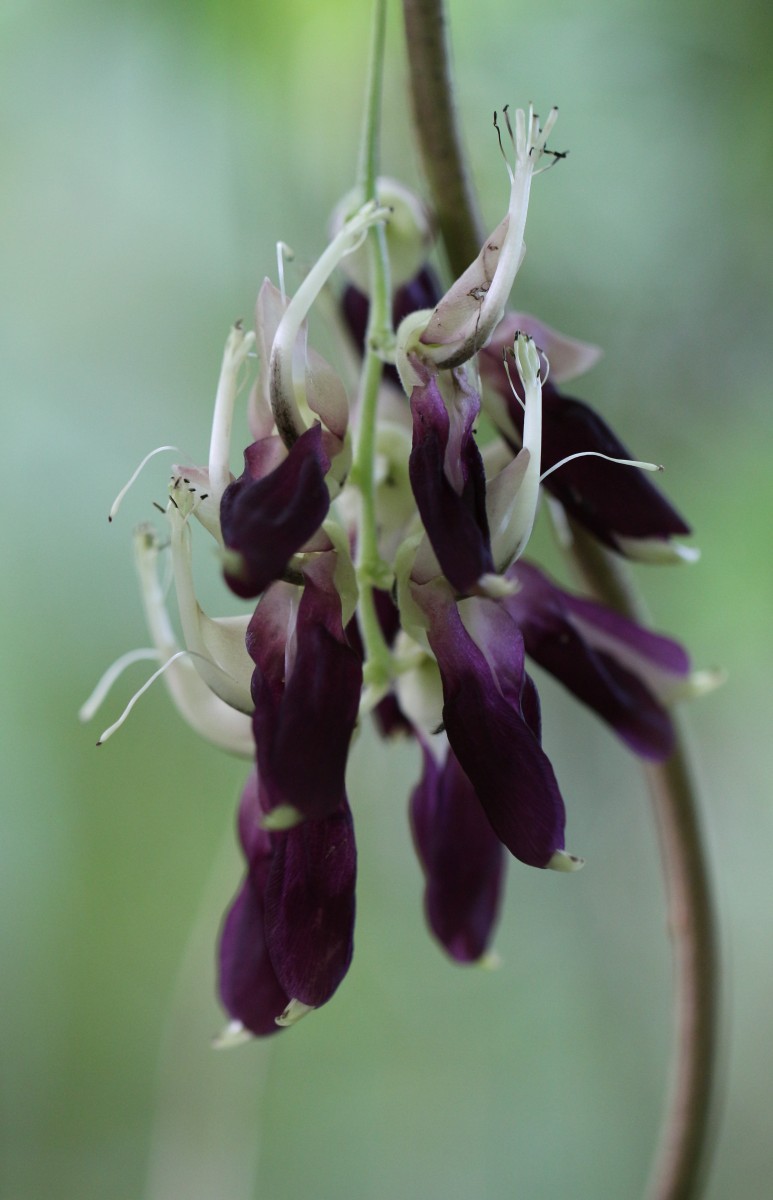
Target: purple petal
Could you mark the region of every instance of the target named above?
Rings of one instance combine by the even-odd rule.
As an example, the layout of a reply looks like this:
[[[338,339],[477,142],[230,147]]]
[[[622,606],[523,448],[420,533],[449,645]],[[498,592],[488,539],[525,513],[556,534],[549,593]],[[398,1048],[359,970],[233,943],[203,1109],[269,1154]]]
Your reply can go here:
[[[617,655],[621,658],[625,649],[630,652],[631,661],[638,659],[642,667],[646,664],[678,679],[686,678],[690,671],[690,659],[683,646],[674,640],[646,629],[605,606],[575,595],[563,593],[563,602],[576,624],[583,623],[590,628],[589,637],[597,640],[610,639],[617,642]]]
[[[433,585],[412,588],[414,597],[429,618],[429,642],[438,662],[443,684],[444,702],[443,717],[450,744],[484,808],[492,827],[511,853],[531,866],[544,867],[564,844],[564,806],[552,767],[527,719],[524,705],[531,721],[535,720],[533,692],[525,682],[523,641],[516,625],[496,602],[477,598],[464,602],[475,619],[475,639],[469,634],[447,589]]]
[[[658,673],[669,667],[680,677],[689,671],[689,660],[679,644],[646,630],[601,605],[573,596],[561,590],[533,566],[519,561],[507,574],[518,581],[521,590],[502,602],[523,633],[527,653],[605,721],[638,755],[659,761],[669,756],[673,747],[673,727],[668,714],[650,685],[646,675],[651,665]],[[594,630],[600,644],[593,644]]]
[[[362,663],[356,651],[348,643],[342,625],[340,598],[331,581],[335,555],[320,555],[315,566],[308,568],[294,630],[294,653],[287,653],[287,625],[282,632],[282,619],[289,619],[288,598],[274,586],[259,604],[247,634],[247,647],[256,664],[251,690],[255,706],[253,721],[259,767],[270,810],[283,804],[293,807],[305,818],[320,818],[340,806],[345,798],[345,771],[350,741],[358,715],[362,681]]]
[[[414,388],[410,399],[414,421],[412,450],[409,463],[411,484],[422,521],[443,573],[458,592],[469,593],[483,574],[494,571],[485,501],[485,471],[472,431],[479,407],[479,399],[470,391],[460,394],[460,408],[453,425],[434,376],[427,383]]]
[[[321,426],[317,423],[298,438],[281,464],[263,478],[256,480],[252,477],[248,458],[244,474],[225,490],[221,505],[221,526],[226,547],[240,556],[240,567],[226,570],[226,581],[236,594],[245,598],[256,596],[283,574],[291,558],[317,530],[326,516],[329,508],[329,496],[325,478],[330,462],[324,446]]]
[[[429,748],[423,745],[424,766],[422,778],[410,797],[410,814],[415,847],[425,875],[425,910],[429,927],[450,956],[458,962],[476,962],[488,949],[499,911],[504,871],[503,847],[488,821],[470,782],[450,749],[443,765],[438,764]]]
[[[355,908],[356,854],[352,817],[345,800],[340,809],[321,820],[305,822],[286,832],[272,836],[274,847],[266,893],[266,936],[270,955],[278,979],[287,995],[315,1009],[329,1000],[346,974],[352,958]]]
[[[255,1035],[264,1036],[277,1032],[276,1018],[281,1015],[291,998],[279,983],[268,952],[264,923],[265,899],[271,856],[270,838],[259,824],[258,786],[257,775],[253,772],[245,788],[239,815],[240,839],[248,859],[248,872],[225,918],[220,937],[218,956],[219,993],[222,1004],[232,1020],[238,1020]]]

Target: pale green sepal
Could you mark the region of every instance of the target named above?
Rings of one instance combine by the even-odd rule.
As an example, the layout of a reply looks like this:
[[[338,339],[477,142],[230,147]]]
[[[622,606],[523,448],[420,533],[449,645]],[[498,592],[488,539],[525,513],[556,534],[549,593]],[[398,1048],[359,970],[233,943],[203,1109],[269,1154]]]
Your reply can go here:
[[[427,347],[421,343],[420,339],[434,310],[427,309],[414,311],[402,320],[396,331],[395,354],[395,364],[404,392],[409,398],[414,387],[420,385],[423,381],[415,369],[411,360],[417,355],[421,360],[427,356]]]
[[[407,633],[422,645],[426,644],[426,630],[428,622],[426,617],[411,595],[410,579],[417,551],[425,534],[417,534],[406,539],[399,548],[395,560],[395,577],[397,589],[397,601],[401,619],[401,626]]]
[[[296,999],[292,999],[279,1017],[275,1018],[275,1023],[280,1026],[285,1027],[292,1026],[309,1013],[314,1011],[314,1006],[307,1005]]]
[[[509,580],[503,576],[492,573],[486,573],[479,578],[476,584],[476,591],[480,594],[492,599],[498,599],[515,594],[519,589],[519,584],[513,580]]]
[[[360,719],[372,712],[375,708],[387,694],[389,690],[389,683],[378,680],[372,683],[368,682],[366,677],[367,669],[367,663],[364,672],[364,680],[365,686],[362,693],[358,712]]]
[[[724,685],[728,677],[728,672],[720,667],[712,669],[704,669],[692,672],[682,682],[677,682],[667,696],[667,703],[671,704],[675,702],[697,698],[710,693]]]
[[[262,827],[271,832],[282,832],[297,826],[303,819],[303,815],[293,805],[285,804],[276,807],[263,816],[261,822]]]
[[[656,538],[649,539],[629,538],[616,534],[615,540],[623,554],[635,561],[657,564],[695,563],[700,557],[700,549],[669,540]]]
[[[253,1036],[239,1020],[233,1020],[228,1023],[220,1034],[214,1038],[211,1044],[214,1050],[228,1050],[247,1043],[253,1040]]]
[[[557,850],[553,855],[547,865],[547,869],[567,873],[574,872],[582,868],[585,864],[585,860],[577,856],[573,855],[561,850]]]
[[[345,629],[353,616],[358,604],[359,594],[356,572],[351,556],[348,535],[339,522],[333,519],[326,519],[322,527],[336,552],[336,564],[334,574],[334,585],[340,596],[342,609],[342,623]]]

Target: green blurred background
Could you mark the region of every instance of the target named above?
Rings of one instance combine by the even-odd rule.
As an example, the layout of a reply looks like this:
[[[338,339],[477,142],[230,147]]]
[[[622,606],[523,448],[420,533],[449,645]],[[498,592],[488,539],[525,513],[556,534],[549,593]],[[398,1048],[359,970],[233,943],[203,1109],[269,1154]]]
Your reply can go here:
[[[2,325],[4,530],[2,876],[2,1200],[297,1200],[624,1198],[641,1196],[661,1109],[670,1039],[670,960],[654,831],[638,767],[592,718],[541,677],[547,744],[569,805],[569,847],[589,860],[580,876],[556,877],[513,865],[497,947],[505,961],[498,973],[453,968],[426,935],[404,812],[416,755],[360,738],[350,783],[361,851],[357,955],[335,1002],[272,1041],[219,1055],[208,1044],[223,1022],[214,999],[213,950],[218,924],[241,873],[231,828],[243,767],[198,742],[174,714],[161,686],[144,698],[123,731],[98,752],[93,741],[144,677],[142,666],[125,678],[91,727],[77,725],[76,710],[112,658],[146,641],[132,567],[130,530],[163,497],[167,463],[156,459],[110,529],[105,518],[113,496],[148,448],[172,441],[201,459],[223,341],[233,317],[249,314],[280,237],[308,264],[322,247],[327,212],[353,181],[369,20],[368,5],[241,0],[67,0],[2,0],[0,7]],[[757,3],[586,0],[519,8],[494,0],[451,3],[460,108],[488,219],[499,220],[508,187],[489,121],[504,102],[562,106],[554,144],[572,149],[568,161],[536,183],[516,303],[575,335],[603,343],[607,356],[576,390],[599,406],[637,453],[666,463],[668,492],[694,522],[704,558],[693,568],[638,570],[657,626],[686,637],[698,665],[728,667],[729,683],[690,711],[723,915],[727,998],[724,1103],[709,1197],[765,1200],[773,1173],[773,970],[770,771],[771,447],[771,8]],[[391,11],[384,170],[416,182],[397,10]]]

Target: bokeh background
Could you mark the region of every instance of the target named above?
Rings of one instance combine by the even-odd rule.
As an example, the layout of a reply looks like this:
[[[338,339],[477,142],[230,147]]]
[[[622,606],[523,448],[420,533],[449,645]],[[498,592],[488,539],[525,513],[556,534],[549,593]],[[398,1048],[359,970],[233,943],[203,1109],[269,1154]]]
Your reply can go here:
[[[541,677],[547,745],[568,801],[570,848],[589,860],[581,875],[560,878],[513,865],[498,943],[499,972],[454,969],[426,935],[404,808],[418,762],[409,747],[388,750],[365,731],[352,757],[351,784],[361,855],[356,963],[332,1004],[274,1040],[223,1054],[209,1048],[223,1021],[214,998],[213,947],[220,919],[241,874],[231,826],[244,768],[197,741],[173,712],[161,685],[143,699],[125,728],[100,751],[93,742],[145,676],[135,666],[90,728],[77,725],[76,711],[106,665],[145,639],[131,561],[131,530],[164,495],[167,462],[151,464],[112,528],[105,519],[111,499],[149,448],[170,441],[201,459],[223,341],[233,318],[248,315],[279,238],[293,245],[302,267],[321,250],[328,212],[354,179],[370,6],[295,0],[4,0],[0,3],[3,557],[1,976],[2,1200],[244,1200],[553,1197],[611,1200],[641,1195],[660,1117],[670,1041],[670,958],[653,824],[638,767],[597,722]],[[727,667],[725,689],[690,708],[725,934],[726,1034],[723,1111],[708,1197],[765,1200],[773,1173],[773,986],[770,684],[771,544],[771,9],[755,0],[696,0],[552,1],[535,9],[488,0],[450,5],[461,112],[488,220],[499,220],[508,186],[489,121],[504,102],[562,106],[554,143],[572,149],[566,164],[536,182],[516,302],[564,330],[604,345],[607,355],[576,391],[596,403],[638,454],[666,463],[668,492],[693,521],[704,557],[694,568],[637,570],[657,626],[686,638],[698,665]],[[383,168],[417,184],[397,10],[391,11]],[[230,603],[217,582],[210,583],[213,609]]]

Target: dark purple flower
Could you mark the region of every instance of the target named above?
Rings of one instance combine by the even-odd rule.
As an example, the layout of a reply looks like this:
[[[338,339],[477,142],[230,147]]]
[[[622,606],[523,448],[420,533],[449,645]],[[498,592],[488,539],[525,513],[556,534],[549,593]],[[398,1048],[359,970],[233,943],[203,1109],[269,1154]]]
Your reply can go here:
[[[219,945],[219,995],[234,1025],[226,1031],[222,1044],[240,1038],[244,1029],[257,1036],[267,1035],[327,1002],[341,983],[352,958],[355,903],[356,853],[351,815],[345,799],[338,811],[319,821],[313,821],[280,833],[270,833],[264,828],[265,796],[257,772],[253,772],[244,790],[239,813],[239,838],[248,864],[245,878],[224,922]]]
[[[450,745],[475,791],[496,834],[512,854],[528,864],[539,867],[567,865],[564,849],[565,810],[553,769],[540,744],[536,691],[526,683],[523,640],[515,622],[498,602],[476,597],[465,601],[465,622],[446,585],[439,583],[412,587],[414,598],[428,619],[428,640],[437,660],[443,684],[443,718]]]
[[[245,453],[245,471],[224,491],[220,512],[223,539],[229,554],[226,566],[226,580],[236,595],[246,598],[257,596],[273,581],[281,577],[293,555],[299,551],[318,529],[327,515],[330,501],[325,476],[330,466],[330,459],[324,445],[322,426],[317,423],[298,437],[284,459],[266,475],[256,475],[264,461],[263,443],[255,443]]]
[[[257,336],[235,324],[224,346],[206,465],[175,468],[169,493],[167,538],[141,528],[134,543],[152,649],[126,654],[96,690],[97,701],[123,666],[144,657],[155,661],[185,719],[215,744],[257,762],[239,806],[239,833],[247,871],[223,924],[219,953],[219,993],[232,1021],[221,1043],[270,1033],[330,999],[349,968],[353,950],[356,850],[344,776],[357,719],[372,712],[383,733],[406,732],[421,743],[424,770],[409,802],[413,837],[425,880],[425,908],[431,931],[456,962],[478,962],[487,952],[499,909],[506,849],[528,865],[571,871],[582,862],[564,851],[565,806],[551,765],[541,745],[540,697],[524,666],[527,651],[645,758],[663,759],[673,745],[668,706],[674,698],[711,688],[718,675],[691,672],[682,647],[558,586],[521,560],[533,529],[543,483],[577,520],[614,550],[650,560],[692,556],[671,539],[690,531],[680,516],[640,472],[589,455],[630,460],[628,451],[590,407],[556,389],[595,361],[600,351],[564,336],[525,314],[503,316],[522,257],[532,177],[564,155],[546,147],[557,113],[551,110],[542,128],[531,106],[495,120],[511,184],[508,208],[475,259],[441,296],[426,262],[433,221],[400,185],[378,180],[378,200],[353,193],[338,208],[331,242],[294,292],[264,283],[256,308]],[[375,299],[371,324],[365,295],[347,287],[341,306],[358,347],[370,337],[359,387],[350,390],[311,344],[313,307],[339,266]],[[215,540],[231,590],[258,601],[252,616],[209,617],[196,596],[192,559],[196,522]],[[260,362],[247,413],[252,438],[239,479],[231,477],[231,430],[253,345]],[[168,543],[182,639],[175,637],[157,559]],[[487,384],[487,413],[503,437],[477,449],[481,373]],[[365,236],[377,227],[390,270],[374,270]],[[400,285],[392,298],[396,331],[389,328],[387,279]],[[381,361],[403,391],[382,384]],[[509,379],[501,358],[505,348],[514,368]]]
[[[302,592],[292,584],[276,583],[266,592],[259,603],[247,633],[247,648],[255,664],[251,691],[255,707],[253,723],[259,768],[269,810],[279,822],[293,823],[303,818],[319,818],[331,814],[345,802],[345,771],[349,745],[358,714],[362,681],[362,664],[358,653],[350,646],[342,625],[341,600],[334,583],[335,553],[320,554],[304,568],[305,585]]]
[[[293,999],[308,1008],[319,1008],[333,995],[347,971],[352,959],[355,909],[356,851],[351,813],[345,796],[338,809],[319,820],[309,820],[285,832],[272,834],[273,856],[265,894],[266,938],[270,956],[281,985]]]
[[[411,796],[410,813],[415,847],[425,875],[424,905],[428,924],[438,940],[452,958],[461,963],[477,962],[488,950],[500,906],[504,872],[504,851],[485,814],[472,786],[453,752],[447,748],[444,761],[438,761],[432,748],[422,739],[423,773]]]
[[[567,457],[589,451],[616,459],[630,460],[633,456],[601,417],[585,402],[563,395],[549,378],[542,386],[542,471],[545,476],[544,486],[576,520],[608,547],[633,558],[653,561],[695,557],[695,551],[671,541],[674,536],[690,534],[690,527],[642,471],[610,463],[598,457],[580,457],[547,474]],[[498,392],[500,407],[491,409],[492,417],[514,449],[518,447],[523,433],[523,410],[513,391],[502,361],[503,350],[512,345],[509,319],[479,357],[483,382]],[[520,391],[519,379],[511,372],[512,385]]]
[[[464,594],[472,591],[481,577],[494,571],[486,508],[486,484],[483,463],[473,435],[473,426],[480,409],[480,399],[460,377],[453,377],[451,387],[452,395],[448,407],[440,390],[437,377],[429,376],[425,384],[413,388],[411,399],[413,418],[413,445],[409,464],[411,484],[422,521],[443,573],[455,589]]]
[[[247,863],[247,874],[224,920],[219,943],[218,966],[220,999],[231,1020],[257,1036],[272,1034],[279,1029],[277,1020],[287,1008],[291,995],[282,988],[272,964],[267,942],[265,926],[265,895],[272,859],[271,835],[262,827],[257,772],[253,771],[245,786],[239,811],[239,838]]]
[[[521,630],[527,653],[613,728],[632,750],[645,758],[660,760],[669,756],[673,746],[673,727],[663,701],[671,691],[684,685],[691,671],[688,656],[678,642],[651,632],[602,605],[561,590],[533,565],[518,561],[507,574],[519,584],[518,592],[502,602]]]

